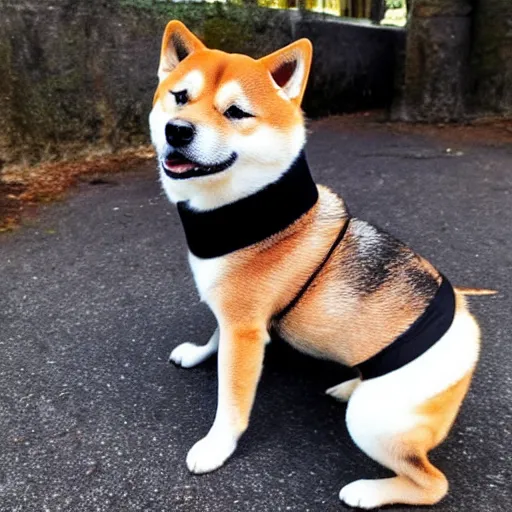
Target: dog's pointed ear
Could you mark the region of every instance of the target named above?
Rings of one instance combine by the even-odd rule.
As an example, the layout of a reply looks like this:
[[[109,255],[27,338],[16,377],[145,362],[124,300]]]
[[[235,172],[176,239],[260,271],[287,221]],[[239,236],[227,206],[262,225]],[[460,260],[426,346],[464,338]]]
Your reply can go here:
[[[273,80],[290,100],[298,105],[300,105],[306,87],[312,59],[312,43],[307,39],[301,39],[271,54],[260,59],[261,61],[269,71]]]
[[[165,30],[162,42],[161,54],[158,72],[159,81],[165,79],[175,68],[179,63],[192,53],[205,48],[205,45],[191,32],[187,28],[184,24],[177,20],[173,20],[168,23]]]

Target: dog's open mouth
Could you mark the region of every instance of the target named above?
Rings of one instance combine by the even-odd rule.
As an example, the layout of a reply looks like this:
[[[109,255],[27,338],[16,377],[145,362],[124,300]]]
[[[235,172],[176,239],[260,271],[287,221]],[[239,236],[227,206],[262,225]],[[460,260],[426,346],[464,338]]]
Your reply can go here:
[[[230,167],[235,161],[237,157],[237,153],[232,153],[228,159],[221,163],[210,165],[202,165],[187,158],[178,152],[173,152],[162,159],[161,164],[166,175],[174,179],[185,179],[210,175],[223,171]]]

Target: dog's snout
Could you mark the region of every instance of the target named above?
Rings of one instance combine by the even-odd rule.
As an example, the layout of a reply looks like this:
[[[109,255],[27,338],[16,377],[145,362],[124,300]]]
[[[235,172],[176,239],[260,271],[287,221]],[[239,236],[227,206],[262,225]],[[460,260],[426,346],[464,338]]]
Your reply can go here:
[[[186,121],[180,120],[174,120],[169,122],[166,126],[165,130],[165,134],[167,142],[172,146],[177,148],[185,146],[191,143],[193,139],[195,134],[195,130],[194,126],[190,123]]]

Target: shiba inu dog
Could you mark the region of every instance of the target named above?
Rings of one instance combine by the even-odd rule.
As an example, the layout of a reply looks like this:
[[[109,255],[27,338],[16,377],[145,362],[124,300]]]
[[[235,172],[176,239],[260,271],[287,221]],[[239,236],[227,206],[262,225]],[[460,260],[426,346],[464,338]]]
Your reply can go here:
[[[464,295],[474,293],[471,289],[453,289],[447,280],[428,262],[399,241],[362,220],[350,216],[343,200],[327,188],[313,183],[303,152],[306,139],[305,123],[300,107],[312,59],[312,43],[303,39],[260,59],[209,49],[180,22],[172,20],[165,30],[158,73],[159,81],[150,118],[151,136],[157,152],[162,185],[170,200],[178,205],[189,247],[189,259],[199,293],[214,314],[219,325],[205,346],[185,343],[175,348],[169,359],[179,366],[192,368],[218,351],[218,405],[215,420],[208,434],[190,449],[186,462],[191,472],[204,473],[219,468],[234,451],[241,435],[247,428],[266,349],[272,330],[301,351],[360,369],[361,376],[327,390],[328,395],[348,403],[346,419],[351,438],[366,454],[397,474],[392,478],[351,482],[340,490],[340,499],[349,505],[368,509],[394,503],[435,504],[448,492],[447,478],[431,464],[426,454],[445,439],[467,391],[479,354],[479,327],[466,305]]]

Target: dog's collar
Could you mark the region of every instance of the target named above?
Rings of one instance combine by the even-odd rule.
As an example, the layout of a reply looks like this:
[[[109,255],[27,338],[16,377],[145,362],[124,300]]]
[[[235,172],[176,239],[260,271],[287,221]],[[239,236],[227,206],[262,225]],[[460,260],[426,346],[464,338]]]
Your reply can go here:
[[[311,176],[304,152],[301,152],[295,161],[279,180],[250,196],[213,210],[199,211],[191,209],[186,201],[177,204],[189,248],[192,254],[201,258],[210,258],[219,257],[262,241],[288,227],[312,208],[318,200],[318,190]]]

